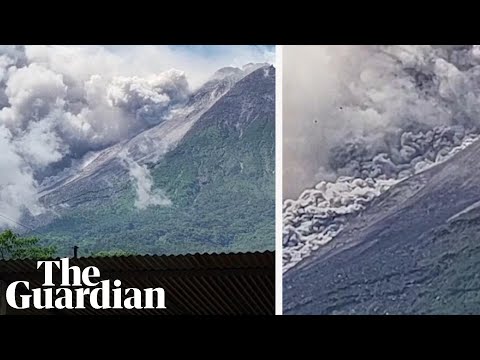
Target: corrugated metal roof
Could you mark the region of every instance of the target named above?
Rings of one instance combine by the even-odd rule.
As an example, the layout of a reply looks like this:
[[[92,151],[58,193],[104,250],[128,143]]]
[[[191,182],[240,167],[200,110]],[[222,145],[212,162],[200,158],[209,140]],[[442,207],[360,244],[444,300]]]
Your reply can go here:
[[[174,255],[119,256],[111,257],[86,257],[70,260],[70,264],[84,268],[88,266],[98,267],[101,273],[101,279],[120,279],[123,287],[147,288],[164,287],[166,296],[167,310],[96,310],[92,309],[78,310],[61,310],[55,311],[64,314],[120,314],[124,313],[147,314],[274,314],[275,272],[274,252]],[[32,288],[40,287],[43,280],[43,271],[35,269],[38,263],[34,260],[9,260],[0,262],[0,279],[10,282],[22,280],[29,281]],[[31,309],[20,313],[40,313],[40,310]],[[9,309],[9,313],[13,313],[13,309]]]

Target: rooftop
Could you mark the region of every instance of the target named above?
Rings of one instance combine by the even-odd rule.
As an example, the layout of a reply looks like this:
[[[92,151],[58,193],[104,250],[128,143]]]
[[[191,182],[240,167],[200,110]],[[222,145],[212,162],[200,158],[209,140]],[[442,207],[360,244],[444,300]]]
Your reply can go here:
[[[64,310],[40,310],[36,309],[18,310],[6,306],[6,314],[109,314],[206,315],[238,315],[242,314],[263,315],[274,314],[275,302],[275,259],[274,252],[268,252],[177,255],[163,255],[95,257],[70,258],[70,265],[78,266],[82,269],[89,266],[96,266],[101,272],[100,280],[122,280],[122,288],[132,287],[141,289],[161,287],[165,289],[166,309],[139,309],[125,310],[121,309],[95,310],[88,305],[86,309]],[[0,280],[7,284],[16,281],[29,281],[31,289],[41,287],[44,280],[43,268],[37,271],[37,260],[2,260],[0,264]],[[58,269],[54,274],[54,279],[61,277]]]

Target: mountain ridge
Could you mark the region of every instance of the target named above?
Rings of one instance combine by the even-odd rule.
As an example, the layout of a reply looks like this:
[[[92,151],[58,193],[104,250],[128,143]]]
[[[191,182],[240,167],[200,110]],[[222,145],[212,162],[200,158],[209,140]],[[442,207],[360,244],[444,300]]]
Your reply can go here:
[[[196,118],[189,124],[185,135],[176,138],[171,148],[165,145],[163,156],[141,157],[143,142],[137,142],[136,152],[125,153],[149,169],[155,189],[160,189],[173,199],[172,207],[150,207],[145,210],[133,209],[134,191],[132,181],[121,161],[114,160],[121,151],[105,151],[106,161],[85,176],[45,194],[42,199],[46,205],[54,204],[53,212],[42,217],[30,220],[47,244],[60,244],[60,253],[68,253],[68,246],[79,245],[88,253],[103,250],[124,249],[141,253],[182,253],[211,251],[216,248],[227,251],[239,249],[248,251],[272,249],[274,242],[271,238],[274,216],[264,206],[268,203],[273,209],[274,177],[274,67],[269,68],[267,76],[263,66],[237,81]],[[213,209],[209,209],[217,224],[212,231],[207,230],[212,224],[200,223],[201,235],[195,236],[196,227],[180,225],[180,221],[192,221],[190,211],[202,212],[210,206],[208,196],[215,200],[217,206],[228,201],[255,212],[258,205],[260,214],[245,215],[252,219],[249,223],[250,231],[237,222],[233,226],[223,222],[224,214]],[[248,186],[244,172],[259,179],[259,183]],[[239,128],[235,119],[243,119],[248,126]],[[228,195],[226,189],[234,190],[245,196]],[[214,88],[202,95],[208,99],[215,92]],[[240,106],[253,111],[250,119]],[[213,159],[213,152],[222,156],[219,161]],[[154,150],[159,151],[158,142],[152,141]],[[181,232],[182,227],[190,228],[190,233]],[[260,218],[258,227],[253,220],[254,216]],[[224,236],[222,227],[233,234]],[[188,238],[179,244],[173,239]],[[188,237],[194,238],[192,244],[189,248]],[[162,218],[165,222],[164,226],[157,225]],[[127,239],[114,240],[124,234]],[[191,194],[197,194],[199,199],[192,199]],[[156,127],[165,127],[169,120]],[[185,176],[188,167],[191,177]],[[179,176],[188,182],[177,181]],[[254,149],[262,153],[253,155]],[[197,169],[201,169],[201,173],[193,174]],[[240,131],[245,131],[245,135],[239,136]],[[142,139],[142,133],[135,138]],[[267,190],[267,195],[259,195]],[[148,240],[139,239],[140,235]],[[222,129],[224,121],[227,126]]]

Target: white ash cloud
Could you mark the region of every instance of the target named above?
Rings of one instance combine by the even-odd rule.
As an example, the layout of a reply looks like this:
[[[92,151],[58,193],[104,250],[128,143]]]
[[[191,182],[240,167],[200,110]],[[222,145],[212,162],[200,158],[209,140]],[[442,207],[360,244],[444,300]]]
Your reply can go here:
[[[480,52],[478,46],[341,46],[287,47],[284,52],[285,89],[284,98],[284,180],[286,197],[296,197],[304,189],[297,200],[286,200],[284,204],[284,272],[322,246],[332,240],[342,229],[349,216],[353,216],[365,208],[369,202],[399,181],[444,161],[479,138],[480,113]]]
[[[38,206],[36,191],[45,176],[53,176],[89,152],[99,150],[128,139],[146,129],[170,118],[170,114],[183,106],[192,92],[221,67],[242,65],[248,62],[262,62],[271,57],[266,51],[254,50],[250,47],[224,47],[224,51],[217,56],[209,58],[186,49],[181,50],[166,46],[51,46],[35,45],[19,46],[1,45],[0,50],[0,98],[1,170],[9,175],[0,180],[0,212],[18,221],[23,211],[37,212],[42,209]],[[139,189],[145,194],[154,193],[148,181],[148,175],[139,171],[141,179]],[[152,203],[162,203],[161,196],[157,194]],[[140,207],[146,201],[139,200]]]
[[[107,88],[107,97],[110,106],[120,108],[131,114],[138,121],[144,121],[154,125],[168,108],[169,103],[181,103],[187,100],[189,92],[189,86],[184,73],[174,70],[170,70],[158,76],[151,76],[147,78],[131,77],[120,77],[115,79]]]
[[[4,126],[0,126],[0,171],[2,175],[0,177],[0,213],[16,220],[20,218],[22,211],[27,210],[34,214],[39,214],[41,210],[37,203],[36,192],[36,182],[28,166],[26,166],[21,156],[15,151],[15,147],[12,143],[12,134]],[[2,217],[0,220],[0,226],[6,224],[8,221]]]
[[[297,200],[286,200],[283,205],[283,244],[284,248],[283,255],[283,272],[287,271],[320,247],[333,239],[342,229],[349,215],[357,213],[365,208],[368,203],[395,184],[396,180],[383,180],[342,178],[335,183],[323,181],[319,183],[312,189],[306,189]]]
[[[136,192],[136,198],[134,204],[136,208],[143,210],[150,206],[170,206],[172,203],[163,190],[156,188],[154,190],[154,185],[153,178],[146,164],[141,164],[131,159],[127,154],[123,153],[119,155],[124,165],[129,170],[129,175],[134,184]]]
[[[432,161],[426,160],[417,162],[414,166],[395,177],[387,178],[383,175],[376,178],[369,178],[339,177],[335,182],[321,181],[314,188],[304,190],[297,200],[286,200],[283,205],[283,272],[287,271],[309,256],[321,247],[329,242],[342,231],[349,218],[356,215],[366,208],[369,203],[405,178],[428,169],[447,160],[479,139],[480,135],[467,135],[460,144],[440,154]]]
[[[0,84],[1,91],[5,98],[0,109],[0,123],[10,129],[16,140],[25,136],[40,122],[43,129],[49,128],[51,133],[63,141],[65,151],[76,157],[90,150],[105,147],[135,134],[142,130],[163,120],[170,110],[186,101],[191,91],[184,72],[172,69],[159,73],[153,73],[143,77],[122,75],[122,68],[126,66],[119,58],[101,48],[68,47],[54,46],[25,46],[23,58],[18,55],[19,49],[6,48],[0,61],[2,80]]]
[[[413,149],[402,148],[401,139],[414,138],[421,132],[428,142],[428,131],[454,125],[451,147],[466,133],[476,131],[480,117],[480,51],[478,46],[379,45],[375,46],[287,46],[284,52],[284,145],[285,193],[287,197],[298,196],[302,189],[313,185],[320,180],[333,179],[340,175],[358,176],[363,169],[355,163],[372,162],[375,156],[383,153],[382,157],[400,167],[416,158],[406,154]]]
[[[1,162],[0,169],[4,175],[0,181],[0,213],[18,221],[25,211],[35,215],[42,211],[37,198],[37,189],[45,169],[58,166],[60,171],[65,159],[78,159],[89,151],[101,149],[126,139],[149,127],[164,120],[170,111],[186,101],[191,91],[185,73],[174,69],[136,76],[127,71],[128,65],[119,57],[100,47],[32,46],[1,46],[0,51],[0,108]],[[167,201],[159,194],[152,192],[148,174],[143,174],[142,166],[132,172],[138,177],[139,207],[146,203],[163,204]],[[147,201],[143,198],[151,193],[153,198]],[[0,225],[13,226],[1,220]]]

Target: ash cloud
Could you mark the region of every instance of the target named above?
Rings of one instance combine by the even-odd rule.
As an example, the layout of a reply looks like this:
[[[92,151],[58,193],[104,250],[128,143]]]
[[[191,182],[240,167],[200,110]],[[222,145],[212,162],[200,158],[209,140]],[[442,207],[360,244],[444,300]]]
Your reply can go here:
[[[375,177],[383,174],[386,178],[397,177],[403,171],[412,167],[412,162],[434,161],[446,147],[453,148],[467,135],[478,131],[480,115],[480,47],[472,45],[449,46],[409,45],[374,45],[368,46],[287,46],[284,51],[284,116],[284,193],[286,197],[297,197],[303,189],[314,186],[320,180],[335,180],[338,176]]]
[[[0,177],[0,213],[6,215],[15,220],[19,219],[23,211],[27,210],[34,214],[40,214],[41,208],[37,205],[36,190],[37,183],[34,179],[30,168],[26,166],[21,156],[17,153],[12,145],[12,135],[9,130],[4,127],[0,127],[0,172],[3,174]],[[7,221],[2,217],[0,220],[0,225]]]
[[[372,200],[402,180],[444,161],[479,139],[480,61],[480,47],[471,45],[439,46],[418,45],[410,46],[384,46],[333,46],[287,47],[284,52],[284,195],[296,200],[285,200],[283,211],[283,259],[284,271],[290,269],[320,247],[331,241],[343,228],[350,217],[358,215]]]
[[[169,119],[172,112],[184,105],[193,91],[200,86],[218,69],[225,66],[236,66],[251,62],[260,62],[273,59],[273,52],[261,48],[226,46],[213,56],[207,56],[197,49],[190,50],[186,47],[150,46],[20,46],[0,45],[0,169],[4,175],[0,181],[0,212],[18,222],[23,212],[35,214],[43,211],[37,200],[37,191],[47,177],[54,176],[88,153],[97,151],[130,138],[147,128]],[[139,208],[150,203],[164,205],[169,202],[158,191],[152,190],[152,183],[147,170],[130,163],[131,174],[137,183]],[[0,225],[13,225],[0,220]]]
[[[128,170],[130,178],[133,182],[136,190],[136,198],[134,204],[137,209],[143,210],[151,206],[170,206],[172,203],[162,189],[154,189],[154,185],[153,178],[146,164],[140,164],[129,157],[127,153],[123,153],[119,156],[127,170]]]
[[[76,159],[93,150],[101,149],[131,137],[143,130],[165,120],[171,110],[181,105],[188,99],[190,88],[184,72],[174,69],[142,76],[123,76],[121,59],[99,48],[40,46],[1,46],[0,51],[0,167],[3,175],[0,181],[0,212],[15,220],[19,219],[24,211],[36,214],[42,211],[37,201],[37,190],[43,171],[49,167],[62,166],[66,159]],[[149,204],[164,204],[169,202],[158,193],[152,191],[151,178],[143,167],[132,165],[130,173],[137,181],[139,207]]]

